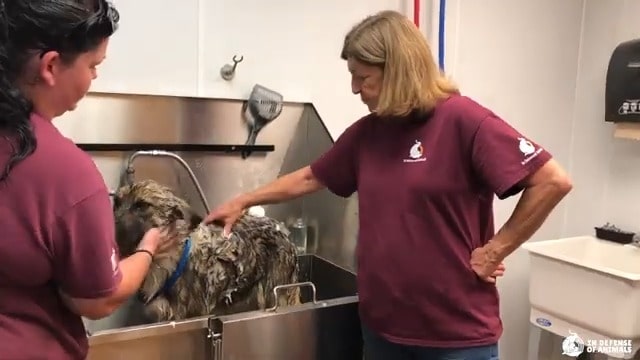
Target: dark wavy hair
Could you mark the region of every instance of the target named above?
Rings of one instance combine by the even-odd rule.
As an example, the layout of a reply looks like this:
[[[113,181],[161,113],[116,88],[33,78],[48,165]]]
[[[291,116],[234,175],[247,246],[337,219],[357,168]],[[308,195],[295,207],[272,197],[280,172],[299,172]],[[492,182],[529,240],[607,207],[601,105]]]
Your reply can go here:
[[[79,55],[96,49],[102,42],[116,31],[119,18],[119,14],[113,5],[106,0],[0,0],[0,132],[12,146],[13,152],[0,176],[0,181],[5,180],[14,166],[32,154],[37,145],[29,117],[33,109],[32,102],[26,98],[17,85],[18,80],[25,75],[25,66],[33,56],[42,56],[48,51],[59,51],[61,60],[65,63],[72,64]]]

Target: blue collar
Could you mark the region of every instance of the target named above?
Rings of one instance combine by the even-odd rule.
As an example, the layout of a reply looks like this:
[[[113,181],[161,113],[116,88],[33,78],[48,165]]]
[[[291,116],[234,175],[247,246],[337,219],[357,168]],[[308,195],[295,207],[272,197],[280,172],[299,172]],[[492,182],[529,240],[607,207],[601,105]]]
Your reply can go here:
[[[168,294],[171,289],[175,284],[180,277],[184,272],[186,268],[189,258],[191,247],[191,239],[190,237],[185,240],[183,250],[177,266],[173,273],[170,276],[164,284],[162,288],[147,301],[148,304],[161,294]]]

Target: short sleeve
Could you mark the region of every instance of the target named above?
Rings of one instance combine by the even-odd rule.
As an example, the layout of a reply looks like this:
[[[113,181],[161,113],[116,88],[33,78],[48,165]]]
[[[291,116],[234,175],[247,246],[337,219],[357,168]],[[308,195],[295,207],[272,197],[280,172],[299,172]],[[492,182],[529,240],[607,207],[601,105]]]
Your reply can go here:
[[[117,289],[122,276],[118,267],[119,259],[117,248],[115,242],[115,232],[114,219],[108,192],[103,189],[84,199],[59,216],[57,220],[56,235],[54,247],[54,276],[57,283],[66,294],[75,298],[98,298],[108,296]]]
[[[317,179],[333,193],[342,197],[350,197],[357,189],[357,157],[359,145],[362,123],[364,119],[362,119],[353,124],[342,133],[332,147],[315,161],[311,165],[312,172]]]
[[[481,121],[473,139],[472,158],[473,167],[475,172],[488,187],[502,200],[523,190],[521,183],[526,178],[534,173],[552,158],[551,154],[532,140],[524,136],[506,122],[495,115],[491,114]]]

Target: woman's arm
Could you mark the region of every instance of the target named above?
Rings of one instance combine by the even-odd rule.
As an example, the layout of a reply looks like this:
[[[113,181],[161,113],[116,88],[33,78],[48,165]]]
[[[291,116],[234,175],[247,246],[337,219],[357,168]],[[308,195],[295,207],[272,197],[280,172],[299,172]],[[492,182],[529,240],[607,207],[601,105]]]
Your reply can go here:
[[[568,176],[556,161],[552,159],[525,180],[523,193],[510,217],[503,226],[485,246],[475,251],[472,257],[472,263],[486,262],[491,265],[496,266],[532,236],[540,227],[554,208],[572,190],[572,185]],[[492,268],[487,268],[485,272],[492,272]]]
[[[161,243],[171,240],[157,228],[153,228],[146,232],[138,248],[143,252],[137,252],[119,262],[113,278],[120,279],[112,289],[114,290],[104,292],[104,296],[89,298],[73,297],[67,294],[61,289],[59,292],[66,305],[74,312],[79,315],[95,320],[108,316],[112,313],[138,291],[149,269],[153,257]]]
[[[140,287],[148,271],[151,261],[151,256],[145,253],[136,253],[119,262],[119,270],[122,274],[121,279],[113,293],[106,297],[94,299],[73,298],[61,291],[60,294],[66,305],[75,313],[81,316],[94,320],[100,319],[110,315],[133,295]]]
[[[232,226],[247,208],[252,206],[269,204],[281,202],[302,196],[322,189],[324,186],[314,175],[309,165],[298,170],[283,176],[253,191],[241,195],[223,204],[214,210],[205,218],[204,223],[218,222],[224,226],[224,233],[229,235]]]
[[[253,191],[240,195],[216,208],[205,218],[204,223],[216,222],[224,226],[224,234],[230,234],[232,226],[245,210],[251,206],[277,203],[289,200],[326,188],[337,195],[347,197],[357,190],[357,155],[363,118],[352,125],[338,138],[331,148],[310,165],[283,176]]]
[[[246,208],[257,205],[262,205],[281,202],[289,200],[320,190],[324,187],[312,173],[310,166],[306,166],[298,170],[283,176],[270,183],[251,192],[241,195],[236,199]]]

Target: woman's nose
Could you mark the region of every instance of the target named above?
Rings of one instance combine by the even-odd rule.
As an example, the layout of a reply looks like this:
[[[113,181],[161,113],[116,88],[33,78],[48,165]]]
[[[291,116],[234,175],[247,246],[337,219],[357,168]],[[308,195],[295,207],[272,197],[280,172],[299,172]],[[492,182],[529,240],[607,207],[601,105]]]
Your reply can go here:
[[[353,94],[359,94],[361,91],[361,89],[359,85],[352,82],[352,84],[351,85]]]

